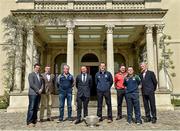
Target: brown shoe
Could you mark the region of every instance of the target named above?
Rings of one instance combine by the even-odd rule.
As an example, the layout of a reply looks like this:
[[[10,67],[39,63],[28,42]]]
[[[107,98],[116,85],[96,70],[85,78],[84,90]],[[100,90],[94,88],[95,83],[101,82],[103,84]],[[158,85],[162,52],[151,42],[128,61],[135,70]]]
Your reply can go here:
[[[107,123],[108,121],[108,123],[112,123],[112,119],[108,119]]]
[[[36,124],[31,123],[26,126],[30,128],[35,127],[35,125]]]

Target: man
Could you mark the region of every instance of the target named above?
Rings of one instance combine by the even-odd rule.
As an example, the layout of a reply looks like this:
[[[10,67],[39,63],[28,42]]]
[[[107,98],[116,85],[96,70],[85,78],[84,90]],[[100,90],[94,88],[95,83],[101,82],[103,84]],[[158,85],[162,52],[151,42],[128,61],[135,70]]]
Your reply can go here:
[[[64,109],[65,99],[67,99],[68,113],[68,120],[71,121],[72,121],[72,88],[74,85],[74,79],[73,77],[69,72],[70,67],[68,65],[64,65],[63,68],[63,73],[58,76],[58,85],[57,85],[59,92],[59,100],[60,104],[59,109],[60,113],[59,120],[57,121],[58,123],[63,121],[64,115]]]
[[[138,85],[139,85],[141,81],[138,75],[135,75],[134,72],[133,67],[129,66],[128,69],[128,75],[124,80],[124,84],[126,87],[126,94],[125,94],[127,106],[127,120],[128,124],[131,124],[132,122],[133,109],[134,107],[135,115],[136,124],[142,124],[140,108],[139,96],[139,92]]]
[[[33,72],[29,74],[28,78],[29,84],[29,91],[28,93],[29,103],[27,117],[27,125],[30,126],[35,126],[35,125],[37,122],[37,114],[39,106],[40,98],[41,92],[42,94],[43,87],[43,83],[42,76],[40,74],[40,66],[39,64],[35,64],[34,66],[34,70]]]
[[[122,103],[125,96],[125,92],[124,79],[127,75],[126,71],[126,67],[123,65],[121,65],[119,71],[115,76],[114,80],[115,84],[115,87],[117,91],[117,104],[118,102],[117,107],[117,116],[116,120],[118,120],[122,119]]]
[[[108,123],[111,123],[113,120],[112,115],[112,111],[111,96],[111,92],[110,90],[113,83],[113,81],[112,74],[110,72],[106,71],[106,67],[105,63],[101,62],[103,63],[100,63],[99,67],[99,71],[96,73],[95,78],[95,82],[97,86],[97,95],[98,103],[97,116],[99,117],[99,121],[103,121],[102,114],[103,98],[104,97],[105,97],[106,105],[107,103],[108,117]]]
[[[90,95],[90,90],[92,86],[92,79],[91,75],[87,74],[87,70],[86,66],[82,66],[81,69],[81,74],[79,74],[76,78],[77,95],[77,119],[75,123],[76,124],[80,123],[81,121],[81,117],[82,105],[83,103],[84,118],[87,116],[88,116],[88,106]]]
[[[44,112],[45,108],[47,108],[47,121],[52,121],[51,115],[52,101],[52,96],[55,92],[55,78],[54,74],[51,74],[50,66],[46,66],[45,69],[45,73],[42,74],[42,77],[44,81],[44,86],[41,96],[41,100],[40,115],[40,122],[43,122]]]
[[[154,72],[151,71],[147,69],[147,67],[146,63],[141,63],[140,68],[141,68],[141,72],[140,76],[142,83],[142,93],[144,106],[146,118],[145,117],[145,122],[151,122],[152,120],[152,123],[156,123],[157,118],[156,115],[156,111],[155,96],[155,92],[157,85],[157,80],[155,75]]]

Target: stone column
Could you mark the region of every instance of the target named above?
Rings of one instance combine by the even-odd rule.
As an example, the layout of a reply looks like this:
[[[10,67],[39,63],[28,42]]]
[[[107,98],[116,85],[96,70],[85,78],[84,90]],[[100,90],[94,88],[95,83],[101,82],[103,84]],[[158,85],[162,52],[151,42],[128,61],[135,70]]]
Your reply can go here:
[[[164,68],[160,69],[159,66],[160,63],[163,58],[162,57],[162,49],[160,47],[160,39],[163,35],[163,31],[164,25],[156,25],[157,40],[158,54],[158,73],[159,85],[159,89],[167,89],[167,81],[166,74]]]
[[[24,92],[28,92],[27,91],[29,87],[28,77],[29,73],[31,73],[33,70],[33,49],[34,45],[33,36],[33,29],[31,29],[28,33],[27,39],[26,50],[26,55],[25,70],[25,83]]]
[[[33,48],[33,64],[37,63],[41,64],[39,62],[39,56],[36,45],[34,45]]]
[[[111,72],[114,78],[114,55],[113,40],[113,31],[114,25],[106,25],[107,29],[107,70]]]
[[[154,53],[153,38],[153,33],[152,35],[153,31],[152,28],[153,30],[153,25],[147,25],[145,26],[146,28],[146,42],[147,52],[147,56],[148,68],[153,71],[155,71],[154,58]]]
[[[74,74],[74,26],[70,25],[68,25],[66,26],[68,30],[67,33],[67,65],[71,66],[70,67],[70,72],[73,76]]]
[[[22,66],[23,62],[22,64],[23,50],[23,35],[20,34],[18,37],[18,42],[15,48],[16,48],[15,61],[15,67],[14,82],[13,93],[20,93],[22,89]]]

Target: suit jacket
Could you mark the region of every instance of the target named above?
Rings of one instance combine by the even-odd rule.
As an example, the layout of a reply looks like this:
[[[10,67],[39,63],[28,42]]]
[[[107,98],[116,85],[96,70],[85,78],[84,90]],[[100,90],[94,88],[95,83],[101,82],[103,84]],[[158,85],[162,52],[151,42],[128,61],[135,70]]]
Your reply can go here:
[[[50,80],[48,81],[46,74],[47,73],[43,73],[42,76],[42,77],[44,81],[44,87],[42,93],[43,94],[55,94],[55,78],[54,74],[50,74]]]
[[[33,73],[30,73],[28,77],[29,85],[29,90],[28,95],[39,95],[39,90],[42,89],[43,89],[43,80],[41,74],[39,74],[40,79],[39,80],[35,72],[31,72]]]
[[[142,94],[147,95],[151,94],[152,92],[153,94],[156,89],[157,85],[157,80],[155,75],[154,72],[147,70],[145,77],[144,79],[143,77],[143,73],[140,74],[140,76],[142,84]]]
[[[91,91],[93,81],[92,80],[92,76],[88,74],[87,73],[86,82],[83,82],[82,79],[82,74],[79,74],[76,78],[76,83],[77,93],[77,97],[85,96],[86,97],[90,97],[90,89]]]

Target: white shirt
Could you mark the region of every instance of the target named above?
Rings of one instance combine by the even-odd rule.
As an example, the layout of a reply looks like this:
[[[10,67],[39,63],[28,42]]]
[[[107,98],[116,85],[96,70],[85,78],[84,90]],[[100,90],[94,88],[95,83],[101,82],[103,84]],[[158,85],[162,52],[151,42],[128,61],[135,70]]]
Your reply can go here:
[[[39,73],[35,72],[36,75],[39,81],[40,81],[40,78]]]
[[[143,78],[145,78],[147,70],[147,68],[143,73]]]
[[[50,80],[50,74],[46,74],[46,76],[48,80],[49,82]]]
[[[82,72],[82,81],[84,82],[86,82],[87,76],[86,72],[85,74],[85,81],[84,79],[84,74]],[[84,81],[83,81],[83,80],[84,80]]]

